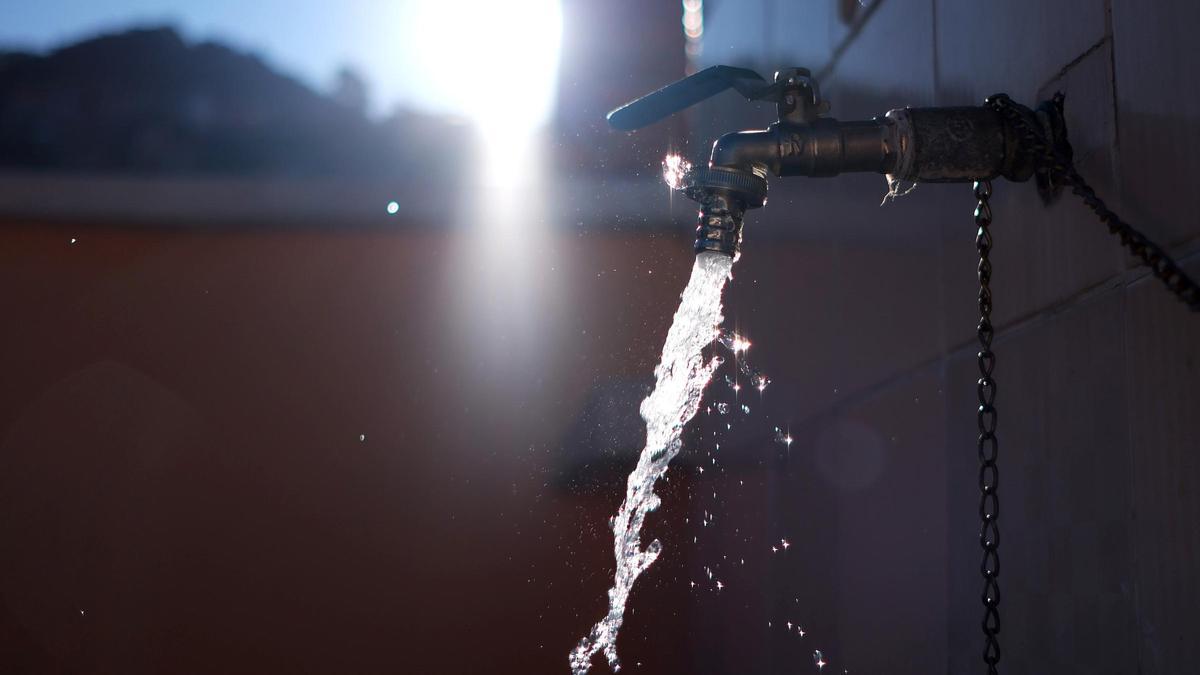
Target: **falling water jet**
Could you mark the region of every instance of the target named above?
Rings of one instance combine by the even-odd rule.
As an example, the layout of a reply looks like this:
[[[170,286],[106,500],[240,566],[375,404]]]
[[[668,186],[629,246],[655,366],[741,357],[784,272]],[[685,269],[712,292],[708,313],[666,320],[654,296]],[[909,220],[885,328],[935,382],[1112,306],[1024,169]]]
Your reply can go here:
[[[637,577],[657,559],[663,547],[656,538],[642,550],[640,535],[645,516],[660,506],[660,498],[653,492],[657,480],[665,474],[670,460],[680,451],[682,430],[698,411],[703,391],[719,364],[717,357],[705,359],[701,351],[718,337],[722,316],[721,294],[732,269],[733,257],[717,252],[703,252],[696,256],[690,280],[682,296],[655,372],[656,387],[641,404],[640,411],[647,428],[646,443],[635,469],[628,478],[625,499],[612,522],[616,568],[613,585],[608,592],[609,610],[570,654],[569,660],[573,675],[582,675],[590,670],[592,657],[601,650],[614,672],[620,668],[616,642],[629,594]]]
[[[613,585],[608,591],[609,611],[573,649],[568,659],[574,675],[584,675],[590,669],[592,657],[602,650],[612,670],[621,668],[615,645],[630,591],[638,576],[654,562],[662,551],[661,541],[653,540],[643,550],[640,535],[645,516],[659,507],[660,499],[654,492],[655,483],[664,475],[671,459],[680,451],[682,430],[699,409],[702,393],[722,360],[720,356],[705,357],[703,350],[721,337],[722,310],[721,295],[740,251],[743,215],[747,209],[760,208],[765,202],[767,183],[761,175],[737,168],[713,166],[697,168],[676,157],[668,157],[663,164],[663,174],[667,184],[700,204],[695,249],[697,253],[689,283],[684,290],[655,371],[655,388],[641,404],[640,413],[646,424],[646,442],[635,469],[628,478],[625,499],[612,522],[616,568]],[[727,345],[736,354],[751,346],[741,337]]]

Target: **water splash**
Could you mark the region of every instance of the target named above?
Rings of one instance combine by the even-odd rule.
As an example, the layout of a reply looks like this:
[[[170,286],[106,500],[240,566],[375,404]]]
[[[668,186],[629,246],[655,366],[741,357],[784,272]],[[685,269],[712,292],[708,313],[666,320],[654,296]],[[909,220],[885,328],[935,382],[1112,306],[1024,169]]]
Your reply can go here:
[[[774,441],[789,448],[793,441],[790,431],[783,430],[778,427],[774,427]]]
[[[671,154],[665,157],[662,164],[663,177],[668,186],[673,190],[679,189],[683,184],[685,176],[691,171],[692,165],[679,155]]]
[[[733,331],[722,331],[717,338],[720,343],[736,355],[745,352],[752,346],[750,341],[743,336]]]
[[[613,585],[608,592],[609,611],[578,644],[568,657],[573,675],[584,675],[590,669],[592,657],[602,650],[613,671],[620,670],[616,642],[630,591],[638,576],[654,562],[663,547],[657,538],[641,549],[640,533],[645,516],[660,506],[660,498],[653,492],[656,481],[665,474],[669,461],[680,451],[682,430],[699,409],[702,393],[720,362],[715,358],[705,360],[701,351],[717,338],[722,320],[721,293],[732,269],[733,259],[720,253],[704,252],[697,256],[688,285],[683,293],[665,342],[659,365],[655,368],[656,387],[642,403],[640,411],[647,428],[646,443],[635,469],[628,478],[626,497],[616,516],[610,522],[613,530],[616,567]]]

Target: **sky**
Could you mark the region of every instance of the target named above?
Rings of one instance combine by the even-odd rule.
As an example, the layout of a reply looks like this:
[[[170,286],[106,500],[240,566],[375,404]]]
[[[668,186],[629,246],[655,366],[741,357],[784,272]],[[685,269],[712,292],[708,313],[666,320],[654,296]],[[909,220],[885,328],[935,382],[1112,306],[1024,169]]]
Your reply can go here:
[[[550,114],[561,28],[559,0],[336,0],[55,0],[0,0],[0,47],[45,50],[95,34],[135,26],[174,25],[190,40],[216,39],[240,50],[255,52],[277,70],[327,91],[338,68],[348,65],[361,74],[370,86],[372,112],[385,113],[400,105],[431,111],[469,115],[479,101],[465,99],[460,81],[486,66],[492,73],[521,68],[528,83],[530,65],[535,69],[530,116],[542,120]]]

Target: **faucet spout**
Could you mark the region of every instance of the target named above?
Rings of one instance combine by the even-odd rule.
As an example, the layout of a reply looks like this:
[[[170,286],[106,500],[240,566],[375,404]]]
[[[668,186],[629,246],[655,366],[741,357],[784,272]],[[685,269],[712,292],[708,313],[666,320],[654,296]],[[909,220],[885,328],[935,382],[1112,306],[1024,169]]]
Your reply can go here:
[[[850,172],[886,173],[890,184],[898,180],[921,182],[965,182],[1002,177],[1019,182],[1037,175],[1039,190],[1048,202],[1061,188],[1047,159],[1056,155],[1070,156],[1060,98],[1042,104],[1036,111],[1022,108],[1004,116],[994,105],[897,109],[870,120],[840,121],[824,116],[830,110],[810,72],[799,67],[778,71],[772,83],[747,69],[713,66],[618,108],[608,115],[614,128],[633,131],[732,87],[748,99],[776,102],[779,120],[765,129],[726,133],[713,144],[707,168],[692,170],[685,185],[676,186],[701,205],[696,250],[738,255],[744,211],[764,205],[767,175],[825,177]],[[1043,129],[1042,140],[1028,129]]]
[[[710,165],[752,171],[758,169],[761,174],[768,171],[778,176],[779,158],[779,149],[778,140],[774,127],[763,130],[752,130],[727,133],[714,142],[710,157]]]
[[[769,172],[777,176],[832,176],[847,172],[868,172],[891,173],[897,162],[896,126],[886,119],[844,122],[828,118],[818,118],[806,123],[777,122],[764,130],[734,132],[723,135],[714,144],[711,155],[711,165]]]

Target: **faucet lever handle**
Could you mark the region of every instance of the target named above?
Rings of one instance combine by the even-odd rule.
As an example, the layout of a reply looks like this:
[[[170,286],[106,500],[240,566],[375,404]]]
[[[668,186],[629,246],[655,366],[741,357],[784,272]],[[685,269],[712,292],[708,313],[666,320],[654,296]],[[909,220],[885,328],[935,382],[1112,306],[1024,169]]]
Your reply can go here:
[[[630,102],[610,112],[607,116],[610,126],[617,130],[632,131],[647,126],[726,90],[733,88],[748,100],[780,101],[783,89],[782,83],[770,83],[753,70],[728,66],[719,65],[707,68]]]

